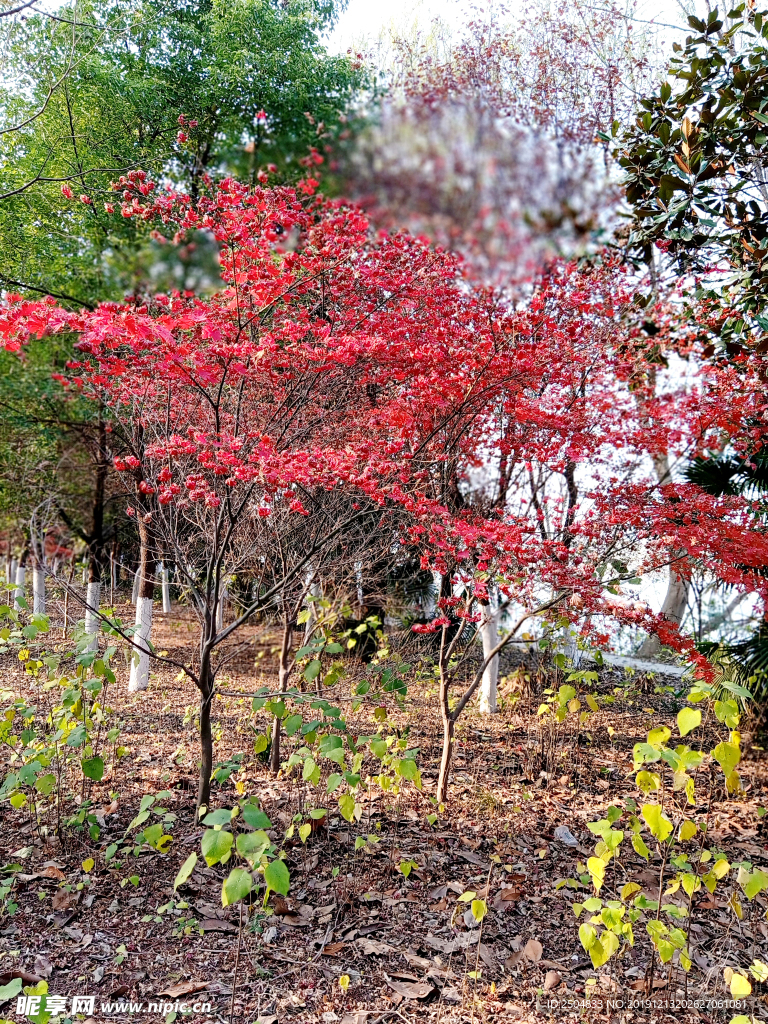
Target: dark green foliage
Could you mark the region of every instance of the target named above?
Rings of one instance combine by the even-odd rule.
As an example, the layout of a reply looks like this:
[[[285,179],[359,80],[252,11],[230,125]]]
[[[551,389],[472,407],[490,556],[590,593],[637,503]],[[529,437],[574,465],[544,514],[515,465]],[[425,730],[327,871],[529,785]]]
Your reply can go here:
[[[759,335],[768,327],[764,313],[768,282],[768,210],[764,169],[768,152],[768,14],[751,12],[742,3],[723,18],[715,8],[706,19],[688,18],[693,33],[682,47],[676,44],[667,79],[655,95],[642,100],[636,121],[620,141],[619,156],[625,175],[626,194],[634,213],[629,247],[647,262],[654,244],[669,252],[681,269],[698,272],[705,280],[696,297],[723,301],[723,315],[714,332],[728,345],[744,343],[752,331]],[[717,264],[721,273],[710,273]]]

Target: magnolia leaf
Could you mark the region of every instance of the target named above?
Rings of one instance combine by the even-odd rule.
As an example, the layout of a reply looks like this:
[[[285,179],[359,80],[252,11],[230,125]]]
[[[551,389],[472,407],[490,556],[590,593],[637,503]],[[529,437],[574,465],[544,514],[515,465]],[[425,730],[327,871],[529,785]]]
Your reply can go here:
[[[311,835],[312,827],[310,823],[303,823],[299,828],[298,832],[302,843],[306,843],[307,838]]]
[[[685,736],[700,725],[702,716],[700,710],[686,707],[677,714],[677,722],[680,736]]]
[[[91,858],[88,858],[82,862],[82,866],[83,870],[86,874],[90,873],[95,865],[95,861]]]

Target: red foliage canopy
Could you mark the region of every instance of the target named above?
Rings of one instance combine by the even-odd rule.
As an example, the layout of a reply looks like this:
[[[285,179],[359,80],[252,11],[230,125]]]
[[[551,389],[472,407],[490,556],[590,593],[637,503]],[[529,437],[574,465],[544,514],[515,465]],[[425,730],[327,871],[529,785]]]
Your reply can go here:
[[[406,234],[374,236],[360,210],[317,197],[311,179],[298,188],[254,188],[227,180],[198,199],[171,192],[156,197],[154,186],[136,172],[122,182],[124,216],[145,218],[179,240],[191,229],[211,232],[219,244],[223,289],[209,298],[176,293],[79,312],[11,296],[0,312],[0,339],[11,349],[52,331],[76,335],[78,356],[61,379],[112,409],[117,469],[135,477],[139,512],[172,530],[212,531],[216,525],[283,514],[320,515],[317,496],[331,491],[381,507],[383,517],[394,511],[392,541],[419,547],[424,565],[457,574],[481,596],[490,578],[522,603],[561,593],[575,619],[590,612],[642,623],[682,649],[684,641],[634,600],[605,592],[605,579],[624,579],[668,562],[670,549],[686,552],[718,578],[766,596],[766,580],[756,571],[768,561],[768,546],[752,501],[736,496],[715,497],[691,485],[656,483],[651,458],[662,451],[673,461],[747,436],[745,425],[763,421],[761,380],[750,369],[704,366],[654,390],[647,344],[624,325],[623,313],[633,299],[630,283],[610,260],[585,272],[565,263],[554,268],[524,308],[510,309],[493,292],[471,286],[455,257]],[[625,572],[605,569],[619,560],[632,566]]]

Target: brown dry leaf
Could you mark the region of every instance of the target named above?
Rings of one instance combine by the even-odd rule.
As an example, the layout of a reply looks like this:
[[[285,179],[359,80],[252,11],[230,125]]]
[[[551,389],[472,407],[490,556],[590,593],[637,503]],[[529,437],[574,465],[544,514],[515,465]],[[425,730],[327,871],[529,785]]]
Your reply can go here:
[[[522,895],[521,891],[518,889],[510,887],[506,887],[499,891],[499,897],[502,901],[506,902],[519,900]]]
[[[371,1015],[372,1011],[362,1010],[358,1010],[353,1012],[345,1014],[341,1019],[340,1024],[366,1024],[368,1017]]]
[[[60,887],[54,895],[52,901],[52,908],[57,911],[70,909],[77,905],[81,896],[81,891],[68,892],[64,889]]]
[[[208,981],[189,981],[170,986],[166,989],[158,993],[159,996],[166,996],[175,999],[181,996],[205,990],[208,986]]]
[[[543,990],[546,992],[557,987],[562,981],[561,975],[555,970],[549,970],[546,975],[543,986]]]
[[[52,975],[53,968],[52,964],[46,958],[41,955],[38,955],[35,960],[34,965],[34,969],[35,973],[43,978],[48,978]]]
[[[521,961],[524,955],[523,950],[518,950],[507,957],[504,963],[504,967],[505,971],[510,971]]]
[[[367,956],[374,955],[380,955],[399,952],[396,948],[386,943],[372,939],[362,939],[356,941],[355,945],[360,949],[363,954]]]
[[[58,880],[64,880],[66,876],[59,868],[52,864],[48,864],[40,874],[40,877],[50,878]]]
[[[526,944],[523,951],[524,954],[527,959],[535,963],[539,962],[541,960],[543,953],[543,946],[537,939],[530,939]]]
[[[410,1000],[418,1000],[427,998],[434,991],[434,987],[431,983],[415,981],[416,982],[403,982],[395,981],[385,975],[389,987],[400,996]]]
[[[331,956],[335,956],[342,952],[346,948],[347,944],[343,942],[337,942],[328,944],[323,948],[322,953],[324,955]]]
[[[204,932],[222,932],[233,933],[238,931],[237,926],[230,922],[218,919],[209,918],[202,921],[200,926]]]

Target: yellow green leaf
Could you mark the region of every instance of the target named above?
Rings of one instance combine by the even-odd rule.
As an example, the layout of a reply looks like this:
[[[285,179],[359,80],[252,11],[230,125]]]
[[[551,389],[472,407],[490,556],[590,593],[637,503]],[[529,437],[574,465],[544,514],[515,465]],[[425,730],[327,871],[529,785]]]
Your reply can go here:
[[[91,872],[95,865],[95,861],[91,858],[86,858],[82,863],[83,871],[87,874]]]
[[[686,818],[681,825],[679,832],[679,837],[680,841],[685,842],[691,839],[698,832],[697,825],[692,821]]]
[[[654,837],[660,842],[664,842],[668,837],[672,830],[672,823],[662,812],[660,804],[647,804],[642,806],[641,811],[642,815]]]
[[[677,722],[680,736],[685,736],[700,725],[702,716],[700,710],[686,707],[677,714]]]
[[[712,752],[713,757],[718,761],[726,777],[730,776],[740,762],[741,756],[740,750],[736,744],[729,742],[721,742],[716,746]]]

